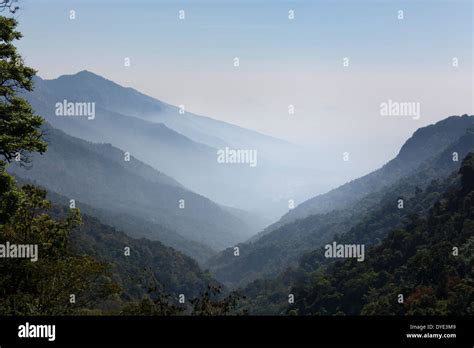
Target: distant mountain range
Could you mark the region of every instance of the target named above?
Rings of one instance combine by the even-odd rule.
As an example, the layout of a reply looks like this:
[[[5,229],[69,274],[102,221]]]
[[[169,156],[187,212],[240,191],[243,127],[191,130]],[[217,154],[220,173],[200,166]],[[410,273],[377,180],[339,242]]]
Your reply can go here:
[[[230,124],[187,112],[180,113],[180,109],[145,95],[131,88],[126,88],[88,71],[82,71],[73,75],[65,75],[53,80],[45,80],[35,77],[35,91],[26,95],[36,112],[41,115],[54,127],[76,137],[98,143],[109,143],[122,150],[129,152],[138,159],[173,178],[189,189],[205,196],[222,205],[253,212],[265,219],[249,232],[256,232],[288,210],[288,199],[298,202],[310,197],[311,193],[327,189],[336,178],[322,175],[322,169],[317,169],[315,162],[306,160],[312,156],[302,149],[287,142]],[[218,163],[217,152],[226,148],[238,150],[255,150],[257,154],[257,165],[253,168],[247,163],[236,164]],[[95,118],[81,117],[56,116],[56,104],[65,102],[76,103],[94,103]],[[297,163],[307,163],[305,168]]]

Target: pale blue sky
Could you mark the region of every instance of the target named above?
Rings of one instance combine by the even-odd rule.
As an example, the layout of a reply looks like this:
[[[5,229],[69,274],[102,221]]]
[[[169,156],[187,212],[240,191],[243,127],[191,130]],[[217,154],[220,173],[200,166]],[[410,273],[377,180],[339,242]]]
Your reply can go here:
[[[18,15],[22,29],[30,42],[25,46],[29,52],[43,56],[45,45],[52,54],[61,56],[67,53],[84,62],[94,62],[99,54],[106,57],[121,57],[125,54],[136,57],[141,62],[151,62],[156,58],[172,62],[202,63],[206,66],[226,69],[226,58],[238,54],[255,65],[270,62],[288,65],[294,61],[307,64],[337,64],[333,59],[349,53],[368,67],[383,65],[418,67],[428,64],[437,65],[440,59],[440,50],[456,53],[460,56],[469,57],[471,41],[472,0],[428,0],[386,1],[382,0],[290,1],[248,0],[207,1],[195,0],[179,1],[125,0],[71,0],[67,1],[51,0],[20,0],[21,10]],[[181,22],[177,17],[180,9],[186,10],[186,20]],[[296,17],[294,21],[288,21],[287,13],[291,8],[295,11]],[[405,11],[405,20],[397,20],[397,13],[400,9]],[[69,20],[69,10],[76,10],[76,20]],[[94,57],[90,54],[93,49]]]
[[[82,0],[62,1],[20,0],[21,9],[17,15],[24,38],[19,45],[27,63],[38,69],[41,77],[52,78],[86,69],[175,105],[184,104],[187,110],[244,126],[322,151],[352,151],[359,164],[357,171],[364,172],[383,163],[397,152],[401,144],[415,129],[453,114],[472,113],[472,0],[457,0],[357,1],[353,0],[311,1],[230,0],[222,1]],[[421,102],[421,120],[380,118],[378,105],[386,99]],[[296,115],[287,115],[288,104],[295,104]],[[342,57],[350,57],[350,67],[342,68]],[[452,68],[451,63],[453,56],[459,59],[459,68]],[[237,70],[233,65],[233,57],[239,57],[241,65]],[[123,67],[124,57],[131,57],[131,67]],[[177,19],[181,9],[187,13],[184,21]],[[288,20],[289,9],[295,10],[295,20]],[[76,10],[76,20],[69,19],[69,10]],[[397,19],[399,9],[404,11],[404,20]]]

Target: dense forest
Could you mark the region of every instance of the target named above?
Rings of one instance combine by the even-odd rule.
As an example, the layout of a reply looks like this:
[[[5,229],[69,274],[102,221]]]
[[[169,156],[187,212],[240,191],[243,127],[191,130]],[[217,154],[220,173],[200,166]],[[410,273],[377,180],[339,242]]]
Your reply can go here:
[[[297,282],[293,288],[296,298],[294,311],[299,314],[362,315],[474,315],[474,234],[474,153],[470,153],[464,160],[460,169],[461,185],[442,194],[426,215],[415,214],[410,217],[411,221],[402,228],[395,229],[378,245],[372,247],[369,251],[365,262],[360,263],[349,260],[335,263],[305,275],[306,282]]]
[[[377,210],[366,216],[364,221],[351,229],[348,233],[336,237],[337,243],[366,243],[370,248],[363,263],[353,259],[335,261],[324,257],[324,249],[320,248],[304,255],[300,260],[298,267],[284,271],[275,279],[257,280],[248,285],[244,292],[247,298],[241,305],[254,314],[325,315],[391,315],[418,314],[423,315],[472,314],[474,295],[472,247],[473,239],[473,168],[474,153],[470,153],[464,160],[460,170],[441,181],[434,181],[424,190],[417,188],[401,213],[396,202],[386,202]],[[289,294],[294,295],[294,303],[287,302]],[[399,294],[403,302],[399,303]]]

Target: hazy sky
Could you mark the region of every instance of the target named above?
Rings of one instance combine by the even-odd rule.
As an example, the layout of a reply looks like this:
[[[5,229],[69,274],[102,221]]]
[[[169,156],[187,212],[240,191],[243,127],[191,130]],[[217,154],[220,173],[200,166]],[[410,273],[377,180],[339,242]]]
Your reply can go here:
[[[354,168],[355,173],[362,173],[382,164],[395,155],[406,138],[418,128],[454,114],[473,113],[472,34],[472,0],[388,1],[271,1],[267,0],[185,1],[58,1],[20,0],[21,9],[16,16],[24,36],[19,47],[27,63],[39,70],[39,76],[52,78],[86,69],[126,86],[131,86],[151,96],[175,105],[184,104],[188,111],[209,116],[292,141],[320,151],[349,152],[357,164]],[[384,117],[380,115],[380,104],[388,101],[420,103],[420,118],[415,120],[411,117]],[[295,114],[288,115],[289,104],[295,105]],[[131,67],[124,67],[125,56],[130,58]],[[178,19],[180,9],[185,11],[185,20]],[[239,57],[240,67],[234,67],[234,57]],[[289,10],[294,10],[295,18],[288,20]],[[349,57],[349,66],[343,67],[344,57]],[[75,10],[76,19],[70,19],[70,10]],[[458,58],[459,66],[453,67],[453,57]],[[398,19],[400,9],[404,18]]]

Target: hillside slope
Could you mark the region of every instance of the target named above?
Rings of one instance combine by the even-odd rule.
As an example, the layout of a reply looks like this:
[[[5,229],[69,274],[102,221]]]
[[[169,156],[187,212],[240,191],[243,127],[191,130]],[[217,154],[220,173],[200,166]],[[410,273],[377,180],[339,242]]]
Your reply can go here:
[[[464,116],[452,116],[440,121],[435,124],[420,128],[407,140],[396,157],[381,168],[360,178],[356,179],[328,192],[309,199],[288,212],[276,223],[268,227],[264,231],[254,238],[255,239],[289,222],[315,214],[325,213],[337,209],[342,209],[351,205],[370,193],[378,191],[394,183],[400,178],[413,172],[424,162],[437,157],[441,151],[461,137],[469,127],[474,126],[474,116],[462,115]]]
[[[298,282],[292,289],[297,299],[293,310],[302,315],[312,314],[388,315],[472,315],[474,311],[474,247],[474,152],[464,159],[460,171],[462,185],[443,194],[426,216],[414,217],[412,221],[401,228],[393,230],[380,244],[371,248],[367,254],[366,262],[354,262],[354,260],[345,260],[331,264],[328,268],[306,275],[313,280],[308,283]],[[403,295],[403,303],[399,303],[400,295]]]
[[[202,271],[193,259],[157,241],[132,238],[125,233],[103,223],[97,219],[81,212],[82,224],[71,232],[70,241],[72,250],[79,255],[88,255],[109,265],[108,272],[114,281],[124,289],[122,296],[123,300],[139,299],[146,294],[150,285],[153,281],[157,282],[158,290],[168,294],[177,296],[182,293],[188,296],[194,296],[206,289],[209,284],[217,284],[208,274]],[[60,219],[67,215],[68,210],[64,205],[53,204],[50,214]],[[130,256],[125,255],[125,247],[130,248]],[[47,199],[53,198],[54,194],[48,193]]]
[[[180,237],[206,245],[216,250],[230,246],[250,236],[248,225],[208,199],[187,190],[172,179],[137,160],[132,156],[129,161],[124,161],[124,152],[110,145],[93,144],[70,136],[47,125],[44,131],[46,140],[49,145],[47,153],[33,156],[31,168],[24,168],[14,164],[8,169],[24,179],[37,183],[49,190],[99,209],[117,214],[126,214],[162,227],[166,230],[175,231]],[[184,200],[184,207],[180,208],[180,200]]]

